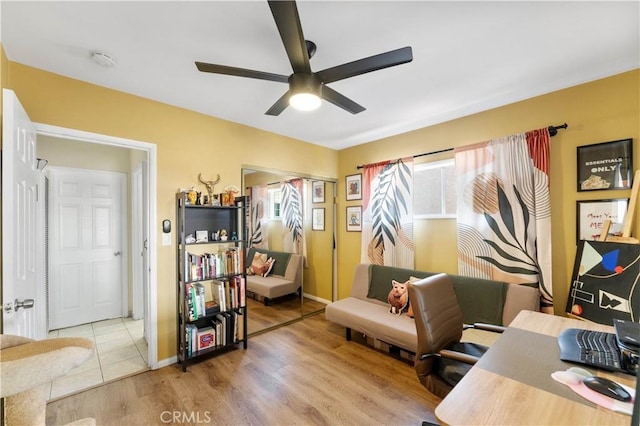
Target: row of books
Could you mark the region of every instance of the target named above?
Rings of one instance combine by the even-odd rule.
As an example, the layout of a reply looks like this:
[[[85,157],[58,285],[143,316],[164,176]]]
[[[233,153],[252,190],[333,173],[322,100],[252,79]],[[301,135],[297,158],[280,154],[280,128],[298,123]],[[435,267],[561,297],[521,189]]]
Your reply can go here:
[[[218,303],[222,310],[228,310],[243,307],[246,305],[245,296],[245,288],[246,284],[244,276],[235,276],[228,279],[220,280],[212,280],[211,282],[213,299]]]
[[[242,257],[239,250],[235,248],[231,248],[223,252],[198,254],[186,252],[184,263],[184,267],[185,281],[195,281],[242,273],[243,269],[243,264]]]
[[[195,352],[207,349],[225,346],[244,340],[243,314],[235,311],[217,313],[211,320],[210,324],[202,327],[198,327],[194,324],[188,324],[185,328],[186,335],[185,343],[188,357],[191,357]]]
[[[200,318],[213,315],[219,312],[227,311],[245,306],[245,287],[246,285],[244,276],[236,276],[223,280],[213,280],[209,283],[211,292],[211,300],[208,300],[205,284],[201,282],[189,283],[185,284],[185,298],[187,306],[187,313],[190,321],[194,321]]]

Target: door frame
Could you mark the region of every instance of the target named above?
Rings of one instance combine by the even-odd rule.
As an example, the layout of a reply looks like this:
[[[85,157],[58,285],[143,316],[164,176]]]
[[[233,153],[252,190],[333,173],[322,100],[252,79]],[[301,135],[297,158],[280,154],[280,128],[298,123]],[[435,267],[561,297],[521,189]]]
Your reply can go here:
[[[141,317],[144,318],[143,284],[143,262],[141,258],[141,253],[143,253],[145,243],[142,236],[143,222],[142,218],[143,210],[143,180],[142,178],[143,168],[141,163],[134,170],[131,175],[130,183],[131,187],[131,215],[132,219],[131,230],[132,251],[131,255],[132,259],[132,298],[131,302],[132,308],[132,318],[135,320]]]
[[[144,319],[144,326],[147,331],[148,355],[148,364],[151,369],[159,369],[157,350],[158,346],[157,317],[157,270],[155,266],[157,262],[157,243],[156,234],[153,230],[153,224],[156,223],[157,213],[157,149],[156,144],[106,135],[34,122],[37,134],[73,140],[81,142],[100,144],[145,151],[147,156],[149,178],[147,192],[148,205],[146,207],[149,216],[148,245],[147,253],[149,266],[149,278],[145,304],[147,308],[147,314]]]

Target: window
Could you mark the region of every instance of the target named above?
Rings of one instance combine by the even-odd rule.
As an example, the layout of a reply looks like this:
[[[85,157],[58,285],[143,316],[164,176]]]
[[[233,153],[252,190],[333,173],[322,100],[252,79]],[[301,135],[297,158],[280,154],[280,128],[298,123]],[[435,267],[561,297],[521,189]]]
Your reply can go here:
[[[274,220],[281,220],[281,204],[282,192],[280,188],[274,189],[268,189],[269,197],[269,219]]]
[[[456,192],[456,180],[454,160],[452,159],[434,162],[419,164],[414,166],[414,199],[413,206],[415,218],[455,218],[457,209]]]

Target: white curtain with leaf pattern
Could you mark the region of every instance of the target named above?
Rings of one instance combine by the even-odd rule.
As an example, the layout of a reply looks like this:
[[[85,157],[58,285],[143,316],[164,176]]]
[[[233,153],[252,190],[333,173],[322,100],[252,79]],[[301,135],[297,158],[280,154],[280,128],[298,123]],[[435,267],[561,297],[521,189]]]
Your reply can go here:
[[[546,128],[492,140],[455,150],[455,158],[458,193],[458,271],[460,275],[483,278],[536,287],[541,291],[541,311],[553,313],[553,304],[551,278],[551,216],[549,186],[549,133]]]
[[[303,230],[303,209],[304,205],[303,194],[303,179],[295,179],[285,182],[282,186],[281,213],[283,228],[283,251],[293,253],[300,254],[306,257],[306,243]]]
[[[363,166],[363,200],[361,262],[414,269],[413,212],[413,157],[390,162],[384,162]]]
[[[269,199],[268,190],[266,185],[260,185],[251,187],[250,200],[250,221],[251,229],[250,246],[258,248],[268,249],[268,227],[266,221],[267,207],[269,203]]]

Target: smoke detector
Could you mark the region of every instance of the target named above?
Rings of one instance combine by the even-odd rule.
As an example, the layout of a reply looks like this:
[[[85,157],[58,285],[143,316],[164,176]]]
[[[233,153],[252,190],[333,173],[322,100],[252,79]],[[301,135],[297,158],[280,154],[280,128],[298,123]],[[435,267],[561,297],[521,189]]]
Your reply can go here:
[[[113,57],[107,53],[102,51],[96,50],[90,51],[90,59],[96,63],[104,67],[109,68],[115,66],[115,61]]]

